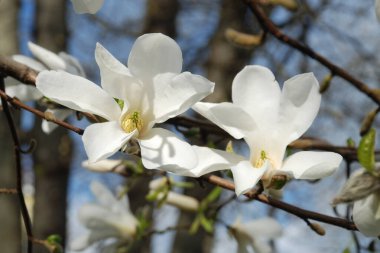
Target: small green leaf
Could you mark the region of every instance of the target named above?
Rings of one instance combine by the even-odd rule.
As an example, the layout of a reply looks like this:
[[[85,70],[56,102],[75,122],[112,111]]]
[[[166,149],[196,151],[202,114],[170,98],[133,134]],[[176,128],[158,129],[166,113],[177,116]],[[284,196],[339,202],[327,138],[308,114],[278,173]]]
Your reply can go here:
[[[349,248],[345,248],[342,253],[350,253],[350,249]]]
[[[114,98],[114,99],[117,103],[119,105],[120,109],[123,109],[124,105],[124,101],[120,99]]]
[[[207,219],[205,215],[202,213],[199,218],[200,220],[200,222],[202,226],[206,232],[211,233],[213,232],[213,222],[214,224],[213,220],[209,219]]]
[[[46,240],[49,243],[60,243],[58,244],[62,243],[62,238],[61,236],[57,234],[53,234],[53,235],[48,236]]]
[[[349,138],[346,140],[347,146],[351,148],[355,148],[356,146],[356,144],[354,140],[350,137],[351,138]]]
[[[206,197],[202,202],[205,202],[207,205],[215,201],[219,197],[222,192],[222,188],[220,187],[215,187]]]
[[[358,153],[358,158],[359,162],[367,171],[371,172],[374,170],[375,166],[375,145],[376,131],[373,127],[368,133],[363,136],[359,144]]]
[[[200,226],[200,216],[198,215],[195,219],[191,225],[190,229],[189,230],[189,234],[192,234],[190,235],[196,234]]]

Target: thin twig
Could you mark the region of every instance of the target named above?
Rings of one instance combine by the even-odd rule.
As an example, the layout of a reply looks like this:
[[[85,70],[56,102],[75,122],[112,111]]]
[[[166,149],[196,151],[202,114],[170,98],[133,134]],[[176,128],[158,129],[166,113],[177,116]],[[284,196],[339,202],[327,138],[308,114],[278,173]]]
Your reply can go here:
[[[14,152],[16,165],[17,179],[17,191],[20,205],[21,213],[23,218],[24,224],[28,238],[33,238],[32,226],[29,214],[26,205],[22,189],[22,174],[21,155],[21,151],[20,153],[21,148],[15,125],[7,103],[7,100],[3,97],[1,97],[2,104],[4,113],[6,117],[8,125],[10,130],[14,145]],[[4,75],[0,71],[0,89],[3,93],[5,89],[4,80]],[[28,239],[27,246],[27,252],[32,253],[32,241]]]
[[[304,54],[317,61],[330,70],[333,75],[339,76],[351,84],[360,91],[365,94],[369,97],[376,103],[380,106],[380,91],[375,89],[371,89],[368,85],[356,78],[351,75],[345,70],[338,66],[333,63],[326,58],[316,52],[306,45],[280,31],[280,29],[271,21],[260,7],[257,0],[243,0],[243,2],[247,4],[249,8],[256,17],[263,29],[271,34],[277,39],[282,42],[294,48],[300,52]]]
[[[357,230],[357,229],[354,223],[345,219],[337,218],[315,212],[309,211],[286,203],[276,199],[270,197],[263,194],[259,194],[255,191],[251,191],[247,193],[246,192],[245,196],[251,199],[255,199],[261,202],[277,208],[283,210],[296,216],[304,220],[309,219],[314,220],[333,225],[344,228],[350,230]],[[235,190],[235,185],[229,181],[214,175],[207,175],[202,177],[203,179],[212,184],[217,185],[223,188],[233,191]]]
[[[18,193],[17,189],[11,188],[0,188],[0,194],[18,194]]]

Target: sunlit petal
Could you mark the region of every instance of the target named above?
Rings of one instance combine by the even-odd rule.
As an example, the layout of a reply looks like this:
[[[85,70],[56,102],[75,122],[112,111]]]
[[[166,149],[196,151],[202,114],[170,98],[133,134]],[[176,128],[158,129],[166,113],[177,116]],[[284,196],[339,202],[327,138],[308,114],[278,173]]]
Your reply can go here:
[[[142,162],[147,169],[160,169],[168,171],[174,171],[178,168],[183,169],[192,169],[198,164],[197,156],[190,144],[181,140],[173,133],[167,130],[160,128],[153,128],[144,136],[139,140],[141,151]]]
[[[328,176],[332,174],[338,169],[340,164],[342,160],[342,156],[336,153],[330,152],[301,151],[294,154],[288,157],[284,162],[281,170],[290,173],[295,179],[304,179],[313,180],[322,178]]]
[[[133,46],[128,59],[128,67],[133,75],[144,80],[152,78],[157,74],[169,72],[174,73],[180,73],[182,66],[182,53],[180,48],[176,42],[169,37],[159,33],[144,34],[138,38]]]
[[[96,114],[108,120],[118,120],[120,116],[121,110],[117,103],[113,100],[115,99],[98,86],[90,81],[84,78],[61,71],[41,71],[37,77],[36,82],[36,87],[47,97],[58,103],[75,110]]]
[[[242,107],[256,122],[259,128],[264,129],[276,123],[278,119],[278,111],[280,103],[281,93],[280,88],[272,72],[268,69],[264,67],[256,65],[246,66],[246,67],[236,75],[232,85],[232,99],[234,104]]]
[[[125,145],[130,138],[134,135],[136,130],[130,133],[127,133],[122,130],[118,122],[113,121],[109,122],[92,124],[86,128],[82,138],[86,152],[90,162],[96,162],[103,159],[107,158],[114,154]]]
[[[314,120],[319,110],[321,99],[321,95],[319,91],[319,84],[313,73],[307,73],[295,76],[284,83],[279,114],[279,121],[278,126],[281,132],[286,132],[288,136],[288,143],[289,143],[299,138],[310,126]]]
[[[235,191],[238,196],[245,193],[254,187],[261,178],[267,169],[269,165],[267,161],[264,163],[262,167],[258,168],[254,168],[249,161],[243,161],[234,166],[231,168],[233,175],[235,186]]]
[[[217,104],[211,103],[197,102],[192,108],[197,112],[211,121],[227,132],[232,136],[237,139],[239,139],[247,136],[247,132],[248,133],[257,129],[256,125],[254,121],[251,116],[240,107],[235,105],[231,103],[221,103]]]
[[[155,120],[156,123],[160,123],[165,121],[169,118],[176,116],[186,111],[193,105],[208,95],[213,92],[214,84],[205,78],[198,75],[195,75],[188,72],[185,72],[178,75],[170,73],[157,75],[154,79],[153,85],[154,93],[154,97],[152,107]]]

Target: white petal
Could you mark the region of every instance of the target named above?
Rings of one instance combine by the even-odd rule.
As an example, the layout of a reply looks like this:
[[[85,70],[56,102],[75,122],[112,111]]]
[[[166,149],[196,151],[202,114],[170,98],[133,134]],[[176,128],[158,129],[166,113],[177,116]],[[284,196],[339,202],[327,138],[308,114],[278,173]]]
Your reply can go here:
[[[206,147],[192,146],[197,155],[198,159],[198,163],[196,167],[190,170],[191,176],[198,177],[211,172],[230,169],[232,166],[236,166],[241,161],[245,160],[245,158],[241,156],[236,154],[214,149],[208,148]]]
[[[168,36],[158,33],[154,33],[150,34],[146,34],[139,37],[134,44],[130,53],[128,61],[128,67],[133,75],[144,80],[152,78],[157,74],[169,72],[176,73],[180,73],[182,68],[182,53],[180,48],[176,42]]]
[[[37,71],[47,70],[46,69],[46,67],[44,65],[37,61],[29,57],[22,55],[14,55],[13,54],[12,59],[29,67]]]
[[[80,207],[79,214],[79,218],[80,222],[88,228],[91,229],[95,230],[100,230],[110,228],[108,230],[112,231],[116,224],[118,224],[118,220],[119,216],[111,212],[110,211],[109,209],[99,205],[95,204],[85,204]],[[110,233],[114,235],[114,232]]]
[[[232,85],[232,97],[233,103],[243,108],[256,122],[259,128],[264,129],[276,123],[278,116],[278,112],[281,94],[279,86],[272,72],[268,69],[261,66],[254,65],[252,66],[248,66],[238,73],[235,78]]]
[[[247,133],[255,130],[256,126],[255,122],[250,115],[246,112],[242,108],[231,103],[226,102],[217,104],[211,103],[198,102],[191,108],[200,114],[217,125],[228,133],[235,138],[238,139],[245,137]]]
[[[64,70],[66,69],[66,65],[64,61],[56,54],[42,47],[31,42],[28,42],[28,45],[29,49],[36,58],[44,64],[50,69],[53,70]]]
[[[70,249],[74,251],[81,251],[85,249],[89,246],[91,245],[90,240],[90,233],[86,234],[77,238],[73,238],[75,239],[70,243]]]
[[[274,239],[282,235],[282,228],[280,224],[275,219],[268,217],[265,218],[250,221],[243,224],[242,225],[247,232],[248,233],[254,238],[257,237],[264,237],[268,239]]]
[[[112,192],[104,185],[99,182],[95,181],[92,181],[90,187],[90,188],[92,192],[95,196],[99,204],[108,209],[111,209],[114,205],[118,205],[118,201],[114,196]]]
[[[294,154],[290,156],[285,160],[281,169],[280,170],[290,173],[294,178],[299,179],[304,179],[313,180],[318,179],[329,176],[334,173],[336,169],[338,169],[340,164],[343,159],[341,155],[333,152],[322,152],[306,151],[302,151]]]
[[[289,143],[297,139],[309,128],[316,116],[320,107],[321,97],[319,90],[319,84],[313,73],[308,73],[295,76],[284,83],[283,91],[281,99],[279,115],[280,119],[279,126],[282,132],[287,132],[289,137],[287,142]]]
[[[69,109],[47,109],[46,112],[52,113],[56,119],[63,121],[73,113],[73,111]],[[58,125],[52,122],[45,120],[43,120],[42,123],[42,129],[44,133],[48,134],[58,127]]]
[[[173,133],[167,130],[160,128],[153,128],[139,140],[141,151],[142,162],[147,169],[160,169],[176,173],[177,168],[181,171],[194,168],[198,162],[197,159],[197,155],[189,144],[181,140]]]
[[[197,102],[213,92],[214,83],[198,75],[195,75],[188,72],[185,72],[178,75],[168,73],[166,74],[157,75],[154,79],[153,83],[154,87],[154,95],[152,108],[156,124],[157,123],[161,123],[184,112]]]
[[[99,11],[99,10],[102,6],[104,2],[104,0],[71,0],[73,4],[75,12],[79,14],[87,13],[94,14]]]
[[[367,236],[375,237],[380,235],[380,217],[376,218],[376,214],[380,207],[380,194],[371,194],[366,198],[362,200],[356,201],[353,208],[353,219],[360,232]]]
[[[95,58],[100,70],[101,80],[101,84],[104,90],[106,91],[114,97],[121,99],[128,103],[129,106],[135,107],[139,107],[140,100],[142,100],[143,90],[143,86],[141,82],[137,79],[131,76],[130,72],[126,66],[121,63],[109,52],[104,48],[101,44],[97,43],[95,53]]]
[[[17,84],[19,85],[6,86],[5,90],[7,94],[11,97],[16,97],[21,101],[25,102],[37,100],[43,98],[43,94],[35,87],[30,85],[21,84]]]
[[[57,55],[63,60],[64,60],[66,66],[65,71],[75,75],[80,75],[78,76],[86,77],[85,71],[84,70],[78,59],[64,52],[61,52]]]
[[[261,178],[267,169],[269,164],[267,160],[262,167],[258,168],[253,167],[249,161],[243,161],[232,167],[231,170],[232,171],[235,185],[235,191],[237,196],[243,194],[253,188]]]
[[[122,160],[118,160],[104,159],[106,160],[101,160],[97,162],[93,163],[91,163],[87,160],[86,160],[82,162],[82,166],[86,168],[87,169],[98,172],[109,172],[117,166],[121,164],[122,162]]]
[[[134,135],[136,130],[130,133],[127,133],[122,130],[118,122],[112,121],[111,122],[99,123],[93,124],[87,127],[84,132],[82,138],[86,152],[90,162],[96,162],[103,159],[107,158],[114,154],[127,143],[128,140]]]
[[[188,196],[174,192],[169,192],[165,201],[166,201],[167,204],[172,205],[182,210],[188,211],[195,212],[198,210],[199,206],[199,201],[193,197],[189,196]]]
[[[113,98],[98,86],[90,81],[84,78],[61,71],[41,71],[37,77],[36,82],[36,87],[47,97],[58,103],[75,110],[96,114],[108,120],[118,120],[120,116],[121,110],[120,108]]]

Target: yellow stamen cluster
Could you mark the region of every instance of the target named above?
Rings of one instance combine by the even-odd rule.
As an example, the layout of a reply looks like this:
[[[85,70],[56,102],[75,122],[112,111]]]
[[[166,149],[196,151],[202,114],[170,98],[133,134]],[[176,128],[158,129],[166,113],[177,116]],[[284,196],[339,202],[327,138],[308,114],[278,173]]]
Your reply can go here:
[[[121,121],[121,126],[124,131],[128,133],[130,133],[134,131],[136,129],[140,132],[143,127],[143,122],[138,111],[134,111],[133,113],[129,113],[124,116]]]
[[[265,151],[263,150],[262,149],[260,156],[260,158],[255,162],[254,167],[257,168],[261,168],[264,164],[265,160],[269,159],[268,158]]]

